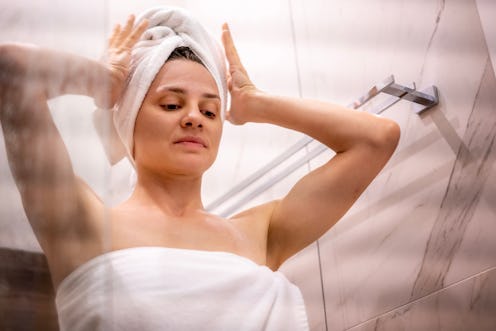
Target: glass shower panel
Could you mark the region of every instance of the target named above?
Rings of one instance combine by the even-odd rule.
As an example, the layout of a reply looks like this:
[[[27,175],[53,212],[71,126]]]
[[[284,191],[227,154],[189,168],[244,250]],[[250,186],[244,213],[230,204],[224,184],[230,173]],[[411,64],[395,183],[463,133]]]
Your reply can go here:
[[[54,291],[46,260],[26,217],[19,193],[8,165],[3,132],[0,137],[0,249],[0,330],[58,330],[58,325],[54,302]],[[28,43],[81,55],[98,60],[104,49],[109,28],[106,2],[94,0],[80,2],[20,0],[18,1],[3,1],[0,16],[0,43],[15,42]],[[92,113],[95,107],[91,98],[79,96],[64,96],[50,100],[48,104],[53,119],[64,140],[76,173],[86,181],[106,199],[108,195],[108,169],[105,165],[106,161],[92,126]],[[38,144],[35,153],[48,153],[53,146]],[[33,161],[25,160],[32,170],[36,172],[36,157]],[[63,196],[58,202],[57,208],[64,209],[64,201]],[[33,65],[28,71],[35,67],[37,59],[32,59]],[[38,143],[34,141],[29,144],[33,146]]]

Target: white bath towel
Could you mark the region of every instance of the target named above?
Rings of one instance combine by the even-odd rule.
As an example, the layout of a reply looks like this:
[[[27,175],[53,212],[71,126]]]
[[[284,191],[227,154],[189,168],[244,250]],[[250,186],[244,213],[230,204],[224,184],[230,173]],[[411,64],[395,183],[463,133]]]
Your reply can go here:
[[[266,330],[283,331],[308,330],[306,311],[300,290],[281,273],[271,271],[268,267],[259,265],[248,259],[232,253],[158,247],[140,247],[115,251],[96,257],[79,267],[62,282],[57,290],[56,303],[61,330],[81,331],[86,330],[154,330],[257,331]]]
[[[183,46],[189,47],[199,58],[212,75],[217,85],[222,107],[221,114],[224,118],[227,100],[226,71],[226,62],[224,52],[218,41],[189,13],[183,9],[172,7],[157,7],[146,11],[137,17],[136,25],[146,18],[150,21],[147,29],[132,50],[131,69],[131,74],[122,98],[116,105],[113,110],[97,110],[94,115],[94,122],[109,160],[112,165],[116,163],[127,155],[134,167],[134,161],[132,157],[134,125],[137,115],[147,91],[156,75],[175,48]]]

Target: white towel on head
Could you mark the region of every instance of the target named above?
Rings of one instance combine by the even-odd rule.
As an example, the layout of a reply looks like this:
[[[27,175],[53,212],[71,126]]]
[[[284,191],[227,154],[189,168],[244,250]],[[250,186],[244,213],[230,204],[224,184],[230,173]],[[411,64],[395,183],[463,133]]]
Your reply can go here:
[[[221,114],[223,120],[227,104],[226,65],[224,52],[218,41],[194,18],[185,10],[173,7],[157,7],[148,10],[137,17],[136,24],[147,18],[149,22],[148,27],[132,50],[131,69],[130,76],[122,97],[112,110],[98,109],[94,115],[94,123],[102,142],[109,161],[113,165],[127,155],[134,167],[134,161],[132,156],[134,127],[135,121],[139,110],[149,88],[155,77],[176,47],[187,46],[197,55],[213,77],[217,85],[222,107]]]

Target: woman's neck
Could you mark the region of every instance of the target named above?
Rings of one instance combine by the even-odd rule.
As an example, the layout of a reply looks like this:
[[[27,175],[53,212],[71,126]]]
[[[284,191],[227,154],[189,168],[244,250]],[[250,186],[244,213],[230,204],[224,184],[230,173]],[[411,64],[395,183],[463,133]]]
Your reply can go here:
[[[127,203],[135,204],[146,207],[157,207],[167,214],[173,216],[185,216],[194,212],[203,211],[203,205],[201,199],[201,177],[187,176],[168,176],[160,175],[160,176],[144,173],[139,173],[137,183],[133,193]]]

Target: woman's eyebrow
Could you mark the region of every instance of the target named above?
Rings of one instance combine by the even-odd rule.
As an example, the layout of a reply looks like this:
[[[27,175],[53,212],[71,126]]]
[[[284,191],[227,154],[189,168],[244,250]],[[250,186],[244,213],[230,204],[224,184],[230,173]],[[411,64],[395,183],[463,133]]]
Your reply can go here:
[[[186,95],[187,93],[188,92],[184,89],[177,87],[162,86],[157,89],[157,93],[160,93],[166,91],[172,92],[174,93]],[[203,92],[202,97],[212,99],[219,99],[220,101],[220,97],[217,94],[211,93],[204,93]]]

